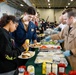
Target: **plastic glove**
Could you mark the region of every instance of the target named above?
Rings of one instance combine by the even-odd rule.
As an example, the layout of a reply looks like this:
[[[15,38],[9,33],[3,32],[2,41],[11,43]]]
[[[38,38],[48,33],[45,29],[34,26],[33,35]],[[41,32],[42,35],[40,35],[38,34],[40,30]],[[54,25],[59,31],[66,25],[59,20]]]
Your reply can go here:
[[[64,56],[68,56],[67,57],[71,55],[70,52],[70,50],[65,50],[67,51],[63,52]]]
[[[60,32],[58,31],[52,31],[52,34],[56,34]]]
[[[64,40],[58,40],[58,43],[60,43],[64,42]]]
[[[54,31],[58,31],[58,28],[54,28]]]
[[[50,41],[51,40],[51,36],[49,36],[45,37],[46,42],[47,41]]]

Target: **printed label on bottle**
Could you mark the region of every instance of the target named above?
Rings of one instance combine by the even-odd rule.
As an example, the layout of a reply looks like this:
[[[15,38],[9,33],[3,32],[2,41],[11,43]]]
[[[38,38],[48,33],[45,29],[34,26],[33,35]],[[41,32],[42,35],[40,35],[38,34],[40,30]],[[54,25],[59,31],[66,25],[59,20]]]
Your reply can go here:
[[[52,72],[56,74],[57,75],[57,64],[52,64]]]
[[[59,67],[59,72],[65,73],[64,72],[65,69],[63,67]]]
[[[28,66],[27,70],[30,74],[31,75],[35,75],[35,71],[34,66],[30,65],[31,66]]]
[[[51,71],[51,64],[46,64],[46,75],[48,75]]]

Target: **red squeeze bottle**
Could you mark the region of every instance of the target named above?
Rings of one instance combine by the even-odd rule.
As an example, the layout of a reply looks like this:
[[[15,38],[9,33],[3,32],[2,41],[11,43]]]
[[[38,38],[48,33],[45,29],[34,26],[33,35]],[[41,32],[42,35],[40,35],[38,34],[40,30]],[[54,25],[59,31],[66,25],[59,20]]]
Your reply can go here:
[[[65,69],[66,67],[64,63],[59,63],[58,66],[58,75],[63,75],[65,73]]]
[[[56,74],[52,72],[47,75],[56,75]]]
[[[68,75],[65,73],[61,74],[64,75]]]
[[[76,75],[76,71],[75,70],[71,70],[70,72],[69,70],[69,75]]]
[[[25,70],[24,75],[30,75],[30,73],[26,71]]]

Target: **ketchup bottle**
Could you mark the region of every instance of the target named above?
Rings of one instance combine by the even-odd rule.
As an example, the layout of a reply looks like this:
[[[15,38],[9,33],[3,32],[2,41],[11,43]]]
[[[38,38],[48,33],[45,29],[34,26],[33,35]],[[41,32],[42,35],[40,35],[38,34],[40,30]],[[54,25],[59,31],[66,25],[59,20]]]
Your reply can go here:
[[[47,75],[57,75],[55,73],[51,72]]]
[[[25,70],[24,75],[30,75],[30,74],[27,70],[26,72]]]
[[[71,70],[70,72],[69,70],[69,75],[76,75],[76,71],[75,70]]]
[[[64,63],[59,63],[58,66],[58,75],[63,75],[65,73],[65,69],[66,67]]]
[[[61,74],[64,75],[68,75],[65,73]]]

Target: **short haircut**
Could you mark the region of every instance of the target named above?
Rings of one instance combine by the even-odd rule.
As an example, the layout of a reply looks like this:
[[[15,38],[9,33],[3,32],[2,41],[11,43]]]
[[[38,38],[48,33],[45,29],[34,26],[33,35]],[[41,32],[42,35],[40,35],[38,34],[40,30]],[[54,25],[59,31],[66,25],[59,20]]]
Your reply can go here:
[[[62,14],[63,14],[67,13],[69,18],[72,17],[70,16],[76,17],[76,8],[70,8],[66,9],[65,12],[64,10]]]
[[[36,11],[34,7],[29,6],[26,11],[27,13],[31,15],[35,15],[36,13]]]
[[[14,22],[18,22],[18,21],[15,16],[11,15],[5,15],[1,17],[0,22],[0,27],[3,27],[7,25],[10,21]]]

